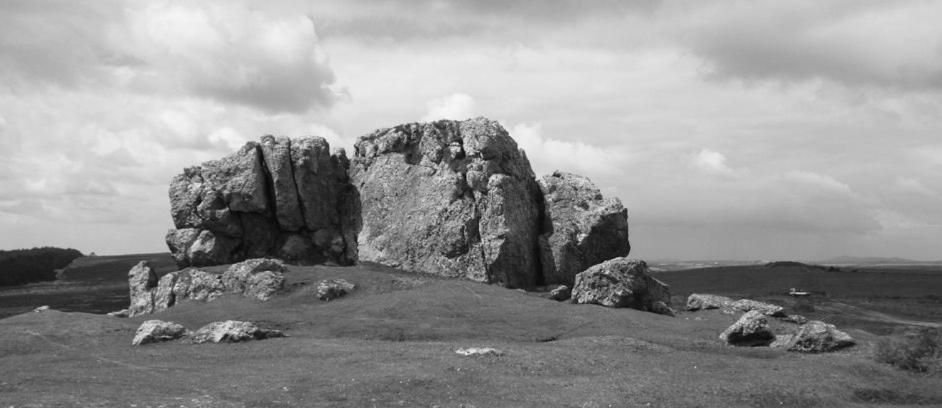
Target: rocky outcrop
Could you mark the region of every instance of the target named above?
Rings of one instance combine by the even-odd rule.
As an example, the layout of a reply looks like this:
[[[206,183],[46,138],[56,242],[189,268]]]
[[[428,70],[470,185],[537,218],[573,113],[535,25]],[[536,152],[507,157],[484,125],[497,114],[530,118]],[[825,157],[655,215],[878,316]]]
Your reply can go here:
[[[169,192],[174,227],[165,239],[180,267],[225,264],[250,258],[274,256],[291,263],[353,263],[358,260],[373,261],[403,269],[527,289],[540,285],[558,284],[573,285],[575,274],[599,262],[629,254],[627,212],[617,199],[603,197],[597,187],[584,177],[557,171],[537,182],[526,156],[501,125],[484,117],[462,121],[443,120],[429,123],[414,123],[378,130],[360,138],[351,162],[342,150],[333,153],[323,138],[292,139],[266,136],[223,158],[189,168],[172,180]]]
[[[846,333],[839,330],[834,325],[815,320],[812,320],[800,326],[796,332],[778,336],[771,345],[771,347],[790,351],[815,353],[832,351],[847,347],[855,344],[854,339]]]
[[[277,330],[269,330],[261,329],[251,322],[229,320],[213,322],[208,324],[195,331],[190,337],[190,340],[194,343],[229,343],[280,337],[284,337],[283,333]]]
[[[342,297],[351,292],[357,287],[355,285],[343,279],[327,279],[318,282],[316,286],[316,295],[321,300],[328,301]]]
[[[576,275],[575,284],[572,290],[572,303],[583,304],[595,304],[618,308],[631,308],[665,314],[674,314],[666,312],[670,309],[670,291],[669,286],[650,276],[648,266],[644,261],[630,259],[622,257],[609,260],[594,266]]]
[[[147,320],[139,326],[132,341],[132,346],[137,346],[149,343],[174,340],[183,337],[186,333],[186,329],[182,325],[172,322],[167,322],[159,320]]]
[[[507,132],[498,123],[482,118],[459,122],[446,120],[422,124],[408,124],[376,131],[359,139],[350,169],[351,180],[359,193],[362,221],[358,237],[359,259],[378,262],[405,269],[524,288],[533,287],[541,279],[537,240],[540,230],[541,195],[527,158]]]
[[[776,337],[770,328],[767,316],[757,309],[744,314],[734,323],[719,335],[720,339],[724,340],[727,344],[739,346],[768,346]]]
[[[233,154],[186,169],[172,180],[169,192],[173,222],[176,228],[167,232],[166,241],[179,267],[223,264],[256,257],[275,256],[292,261],[306,263],[334,262],[344,264],[355,261],[355,253],[347,250],[356,246],[353,233],[345,233],[349,197],[352,193],[347,178],[348,161],[342,149],[331,155],[327,142],[323,138],[292,139],[264,136],[260,143],[250,142]]]
[[[604,198],[598,188],[586,177],[557,171],[540,179],[539,183],[543,197],[545,225],[539,238],[542,260],[543,278],[546,283],[558,283],[572,285],[576,274],[595,264],[614,258],[627,256],[630,250],[627,211],[618,198]]]

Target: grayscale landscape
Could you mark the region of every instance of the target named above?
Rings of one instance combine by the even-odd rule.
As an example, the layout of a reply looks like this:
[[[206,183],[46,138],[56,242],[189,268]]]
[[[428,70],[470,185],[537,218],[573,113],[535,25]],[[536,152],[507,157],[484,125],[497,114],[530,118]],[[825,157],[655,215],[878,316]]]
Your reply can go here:
[[[0,3],[0,269],[0,407],[942,407],[942,52],[941,5],[932,2],[516,1],[319,1],[235,2],[13,1]]]

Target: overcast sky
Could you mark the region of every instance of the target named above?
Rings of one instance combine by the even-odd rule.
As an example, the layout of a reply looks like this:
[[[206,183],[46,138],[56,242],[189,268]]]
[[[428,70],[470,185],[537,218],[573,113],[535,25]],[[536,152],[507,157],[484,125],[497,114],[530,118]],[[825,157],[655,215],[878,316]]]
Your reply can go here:
[[[0,247],[65,246],[105,254],[166,251],[163,236],[171,225],[167,190],[170,178],[185,167],[224,155],[264,134],[325,136],[332,145],[351,148],[356,138],[374,129],[407,122],[483,115],[500,121],[527,152],[538,175],[558,169],[588,175],[609,195],[618,196],[629,210],[633,256],[650,259],[818,259],[846,255],[942,259],[942,4],[937,1],[517,1],[345,1],[251,2],[7,0],[0,2]]]

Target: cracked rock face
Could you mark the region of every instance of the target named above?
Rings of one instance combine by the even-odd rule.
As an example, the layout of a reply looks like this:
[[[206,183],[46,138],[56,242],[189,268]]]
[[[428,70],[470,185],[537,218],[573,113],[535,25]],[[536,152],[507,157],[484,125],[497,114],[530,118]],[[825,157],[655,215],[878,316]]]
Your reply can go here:
[[[408,124],[376,131],[359,139],[350,169],[351,181],[358,192],[362,219],[357,240],[359,259],[378,262],[406,269],[503,285],[510,287],[533,287],[541,277],[537,240],[540,230],[540,191],[526,157],[499,123],[482,118],[460,121],[445,120],[422,124]]]
[[[327,142],[323,138],[292,139],[264,135],[259,143],[250,142],[233,154],[186,169],[172,180],[169,192],[174,229],[169,231],[166,237],[167,243],[179,267],[224,264],[257,257],[276,256],[293,262],[306,263],[333,262],[346,265],[356,260],[354,233],[349,232],[350,185],[347,180],[347,158],[342,150],[331,155]]]
[[[586,177],[557,171],[540,179],[539,184],[544,198],[545,214],[544,232],[540,238],[544,282],[572,285],[576,275],[591,266],[610,259],[627,256],[630,251],[627,211],[618,198],[604,198],[597,187]]]

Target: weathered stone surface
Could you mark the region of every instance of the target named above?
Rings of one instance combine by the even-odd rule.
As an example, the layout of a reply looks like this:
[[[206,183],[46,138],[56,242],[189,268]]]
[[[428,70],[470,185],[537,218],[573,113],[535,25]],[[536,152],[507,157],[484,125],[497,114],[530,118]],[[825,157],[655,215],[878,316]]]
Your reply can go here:
[[[184,336],[187,333],[185,327],[177,323],[158,320],[147,320],[139,326],[132,341],[132,346],[137,346],[150,343],[173,340]]]
[[[243,293],[245,296],[254,298],[258,300],[265,301],[269,300],[273,295],[284,287],[285,278],[281,272],[268,271],[264,271],[251,275],[246,282],[246,288]]]
[[[283,273],[288,269],[282,260],[271,258],[257,258],[255,259],[249,259],[232,265],[222,274],[221,278],[226,289],[231,292],[242,293],[246,290],[247,284],[249,277],[257,273],[268,271]]]
[[[733,299],[727,297],[708,294],[692,294],[687,297],[686,310],[691,311],[724,308],[732,303]]]
[[[766,315],[757,310],[753,310],[744,314],[733,324],[718,336],[728,344],[739,346],[767,346],[775,340],[775,336],[769,326]]]
[[[499,123],[482,118],[459,122],[446,120],[422,124],[408,124],[376,131],[359,139],[350,168],[350,178],[358,194],[350,208],[359,206],[362,219],[358,229],[358,259],[380,262],[404,269],[501,284],[510,287],[533,287],[540,278],[537,238],[540,232],[540,192],[527,159]]]
[[[264,161],[271,175],[277,221],[280,228],[286,231],[299,231],[304,227],[305,223],[301,208],[293,170],[293,161],[291,157],[291,140],[285,137],[276,137],[269,135],[262,137],[260,143],[262,149]]]
[[[551,300],[562,301],[569,300],[571,297],[572,289],[568,286],[564,285],[560,285],[553,289],[549,293],[549,297]]]
[[[627,256],[630,251],[627,211],[617,198],[604,198],[598,188],[587,178],[573,174],[558,171],[540,179],[539,183],[543,196],[545,219],[544,232],[540,237],[540,244],[544,282],[549,283],[573,284],[575,275],[593,265],[614,258]]]
[[[150,266],[147,261],[141,261],[128,272],[130,304],[127,315],[132,316],[154,312],[154,288],[157,286],[158,280],[156,272]]]
[[[572,290],[572,302],[579,304],[597,304],[609,307],[620,308],[624,307],[647,311],[664,313],[664,306],[670,307],[670,295],[669,286],[650,276],[647,264],[643,261],[620,257],[598,264],[576,275],[575,284]]]
[[[734,300],[730,298],[722,296],[707,294],[691,294],[687,300],[686,309],[690,311],[713,309],[719,309],[732,312],[736,311],[741,312],[748,312],[753,310],[757,310],[768,316],[783,317],[785,316],[783,307],[776,305],[757,301],[749,299],[744,299]]]
[[[172,216],[176,228],[166,235],[167,244],[180,267],[218,265],[255,257],[290,255],[284,257],[296,262],[313,263],[329,262],[347,264],[355,261],[355,232],[343,229],[356,223],[346,219],[356,216],[345,211],[351,190],[346,173],[349,164],[343,152],[331,155],[326,141],[318,137],[291,140],[281,137],[263,136],[260,143],[250,142],[233,154],[186,169],[172,180],[169,192]],[[307,245],[295,245],[299,239]]]
[[[343,279],[327,279],[318,282],[316,288],[317,297],[322,300],[329,301],[344,296],[355,289],[355,285]]]
[[[774,316],[781,317],[785,316],[783,311],[784,309],[780,306],[748,299],[740,299],[733,302],[729,305],[732,308],[743,312],[758,311],[768,316]]]
[[[279,337],[285,337],[282,332],[275,330],[269,330],[261,329],[251,322],[228,320],[226,321],[219,321],[210,323],[200,328],[191,335],[191,341],[195,343],[204,343],[208,342],[219,343],[224,342],[228,343]]]
[[[801,315],[788,315],[782,318],[781,319],[781,320],[792,323],[796,324],[801,325],[808,323],[808,319],[805,317]]]
[[[795,333],[780,335],[770,347],[792,351],[814,353],[832,351],[847,347],[855,344],[854,339],[846,333],[839,330],[834,325],[815,320],[812,320],[800,326]]]

